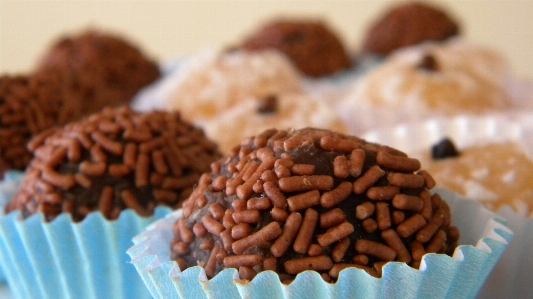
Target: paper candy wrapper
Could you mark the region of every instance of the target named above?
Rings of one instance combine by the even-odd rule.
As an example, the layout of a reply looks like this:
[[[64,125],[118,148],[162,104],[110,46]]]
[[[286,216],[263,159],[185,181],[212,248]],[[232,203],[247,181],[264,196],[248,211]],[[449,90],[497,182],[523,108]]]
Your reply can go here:
[[[529,112],[515,115],[490,115],[478,117],[459,116],[452,119],[432,120],[416,124],[402,125],[386,129],[368,132],[361,137],[369,141],[381,143],[400,149],[411,155],[422,150],[429,150],[431,146],[445,136],[450,137],[459,148],[491,142],[514,142],[522,144],[526,155],[533,158],[533,118]],[[510,207],[505,206],[496,213],[507,220],[508,226],[514,233],[514,237],[503,255],[480,292],[479,298],[527,298],[533,295],[533,284],[531,280],[533,273],[533,256],[530,251],[533,246],[533,219],[521,216]],[[533,189],[533,182],[530,183]]]
[[[73,222],[69,214],[62,214],[51,222],[46,222],[42,214],[37,214],[23,220],[18,211],[0,217],[0,263],[13,296],[20,299],[35,298],[151,298],[149,293],[135,269],[130,263],[126,251],[132,245],[131,238],[143,231],[152,222],[163,217],[172,211],[168,208],[156,208],[154,216],[148,218],[139,216],[132,210],[124,210],[116,221],[109,221],[98,212],[92,213],[81,222]],[[14,193],[10,179],[6,178],[0,185],[0,193],[4,199],[10,200]]]
[[[338,280],[335,284],[326,283],[315,271],[306,271],[298,275],[293,283],[286,285],[281,283],[276,273],[269,271],[260,272],[250,283],[239,280],[236,269],[226,269],[208,281],[202,267],[193,267],[181,272],[176,262],[170,260],[170,244],[172,237],[171,227],[174,222],[182,216],[181,209],[150,226],[147,231],[134,238],[135,245],[127,251],[135,266],[154,298],[292,298],[456,298],[474,298],[485,280],[505,249],[507,244],[512,237],[511,231],[505,226],[504,221],[478,203],[463,198],[443,189],[440,194],[450,204],[453,225],[458,226],[461,233],[460,244],[471,244],[459,246],[452,257],[440,254],[425,254],[420,270],[414,269],[402,263],[392,262],[383,267],[383,278],[376,278],[367,274],[364,270],[349,268],[342,271]]]
[[[8,171],[4,173],[4,178],[0,182],[0,216],[4,215],[4,207],[11,199],[17,191],[20,185],[24,173],[19,171]],[[2,267],[0,267],[0,283],[5,283],[5,276],[3,272]]]

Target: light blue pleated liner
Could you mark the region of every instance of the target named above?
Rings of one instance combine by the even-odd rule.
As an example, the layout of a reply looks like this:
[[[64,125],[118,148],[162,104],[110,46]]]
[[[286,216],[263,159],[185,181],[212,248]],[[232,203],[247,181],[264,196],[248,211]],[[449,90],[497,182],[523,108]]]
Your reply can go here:
[[[24,177],[24,172],[18,171],[6,171],[3,178],[0,181],[0,218],[4,213],[4,209],[8,202],[9,203],[18,190]],[[2,269],[2,262],[0,257],[0,283],[5,283],[6,279]]]
[[[153,217],[141,217],[132,210],[124,210],[116,221],[109,221],[99,212],[90,213],[82,222],[73,222],[69,214],[62,214],[51,222],[45,222],[42,214],[36,214],[23,221],[19,212],[14,212],[0,218],[0,257],[5,275],[10,289],[15,298],[21,299],[34,298],[82,298],[86,299],[97,298],[151,298],[149,293],[126,254],[126,250],[132,246],[131,238],[142,232],[151,223],[171,213],[170,208],[156,208]]]
[[[273,271],[260,272],[251,282],[245,283],[237,280],[238,276],[236,269],[226,269],[208,281],[203,268],[196,266],[181,272],[177,264],[170,260],[170,242],[172,238],[171,225],[183,215],[179,210],[156,222],[145,232],[134,238],[135,245],[127,251],[135,266],[154,298],[216,298],[220,299],[241,298],[263,298],[267,299],[296,298],[460,298],[474,298],[492,269],[504,251],[513,234],[506,225],[506,221],[477,203],[445,190],[438,190],[439,194],[448,202],[452,211],[452,221],[461,231],[460,244],[471,244],[459,246],[452,257],[440,254],[425,254],[420,270],[414,269],[403,263],[393,262],[384,265],[382,278],[374,278],[361,269],[349,268],[342,271],[338,280],[335,284],[326,283],[315,271],[306,271],[298,275],[293,283],[284,286]]]

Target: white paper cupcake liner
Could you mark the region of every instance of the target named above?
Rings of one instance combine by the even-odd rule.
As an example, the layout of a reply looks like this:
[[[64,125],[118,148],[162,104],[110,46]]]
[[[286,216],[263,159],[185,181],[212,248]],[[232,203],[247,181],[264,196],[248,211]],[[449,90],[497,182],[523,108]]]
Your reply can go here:
[[[236,298],[340,298],[474,298],[492,268],[498,260],[512,236],[511,232],[505,225],[503,220],[477,203],[463,198],[446,190],[440,191],[452,210],[452,222],[461,232],[460,244],[473,244],[459,246],[452,257],[441,254],[425,254],[420,270],[414,269],[403,263],[393,262],[384,266],[382,278],[374,278],[361,269],[351,268],[343,270],[335,284],[326,283],[316,271],[306,271],[299,274],[293,283],[286,285],[281,283],[276,273],[269,271],[260,272],[250,283],[239,282],[236,269],[225,269],[211,280],[207,280],[204,269],[200,267],[192,267],[182,272],[176,262],[170,260],[170,244],[172,237],[171,227],[174,222],[182,216],[181,209],[150,226],[147,231],[134,238],[135,245],[127,251],[135,267],[143,279],[154,298],[219,298],[223,299]]]
[[[13,296],[20,299],[35,298],[150,298],[150,295],[125,252],[131,245],[131,238],[141,232],[152,222],[170,213],[170,208],[156,208],[153,217],[141,217],[131,210],[124,210],[116,221],[109,221],[99,212],[92,213],[81,222],[73,222],[69,214],[62,214],[51,222],[45,222],[42,214],[37,214],[23,220],[19,212],[14,212],[0,218],[0,258],[3,262],[3,269]]]
[[[430,146],[445,137],[450,137],[459,148],[491,142],[516,142],[521,143],[526,154],[533,159],[533,116],[530,112],[521,114],[474,117],[461,116],[450,119],[432,120],[413,125],[402,125],[387,129],[372,131],[362,135],[363,138],[369,141],[381,143],[400,149],[410,154],[424,150],[429,150]],[[504,298],[531,298],[533,294],[533,284],[531,280],[533,273],[533,256],[530,251],[533,246],[533,219],[520,216],[510,207],[504,207],[496,213],[508,221],[508,226],[515,234],[506,251],[481,290],[479,298],[497,299]],[[533,182],[531,184],[533,190]]]

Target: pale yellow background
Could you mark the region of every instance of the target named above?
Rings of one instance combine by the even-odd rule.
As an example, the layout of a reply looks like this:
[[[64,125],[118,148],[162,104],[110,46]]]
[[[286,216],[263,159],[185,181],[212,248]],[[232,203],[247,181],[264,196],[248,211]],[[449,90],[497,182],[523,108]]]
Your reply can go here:
[[[22,73],[30,71],[38,58],[54,39],[64,33],[75,32],[90,26],[112,30],[125,36],[142,47],[149,55],[161,60],[191,53],[205,47],[226,47],[240,40],[259,25],[262,20],[282,15],[291,16],[319,17],[327,21],[352,51],[357,50],[370,22],[391,4],[398,1],[386,0],[370,1],[193,1],[16,1],[0,0],[0,73]],[[533,1],[459,1],[432,1],[445,8],[461,22],[464,34],[468,40],[496,49],[506,56],[516,74],[526,78],[533,78]]]

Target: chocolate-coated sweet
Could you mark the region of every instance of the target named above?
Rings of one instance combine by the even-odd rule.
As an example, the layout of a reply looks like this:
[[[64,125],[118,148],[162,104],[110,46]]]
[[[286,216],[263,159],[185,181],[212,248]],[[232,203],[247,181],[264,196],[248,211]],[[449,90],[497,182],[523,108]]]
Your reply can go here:
[[[341,41],[330,28],[323,23],[318,21],[302,21],[276,20],[265,24],[243,42],[241,47],[245,49],[254,51],[273,48],[278,50],[288,56],[301,72],[312,77],[320,77],[333,74],[351,67],[351,61]]]
[[[424,253],[452,253],[457,244],[458,230],[450,224],[451,218],[449,208],[439,195],[429,193],[435,182],[427,172],[420,169],[420,162],[390,147],[369,143],[361,139],[325,130],[307,128],[287,131],[271,129],[244,140],[230,155],[211,165],[212,171],[202,176],[197,187],[183,205],[183,217],[173,225],[174,238],[171,243],[172,257],[183,268],[201,265],[209,278],[226,268],[237,268],[241,279],[252,279],[258,272],[266,270],[277,271],[282,281],[290,281],[297,274],[306,270],[316,270],[327,281],[336,280],[341,270],[347,267],[358,267],[375,276],[381,276],[382,266],[389,261],[401,261],[418,268]]]
[[[363,44],[363,51],[371,53],[385,56],[397,49],[418,44],[427,41],[441,41],[457,35],[460,33],[459,25],[446,12],[439,8],[422,2],[414,2],[403,3],[392,8],[372,24],[366,35]]]
[[[79,34],[62,37],[54,43],[42,57],[35,72],[46,72],[53,70],[65,73],[75,84],[71,87],[83,99],[82,104],[85,115],[100,111],[104,107],[128,104],[131,99],[140,89],[153,82],[160,77],[160,72],[157,64],[146,56],[139,48],[120,36],[96,30],[87,30]]]
[[[57,125],[61,125],[80,117],[81,110],[76,97],[69,95],[68,89],[64,88],[68,83],[68,78],[56,72],[47,72],[47,74],[28,76],[15,76],[5,75],[0,78],[0,179],[6,170],[25,170],[31,158],[31,154],[26,147],[26,143],[34,136]]]
[[[28,146],[34,155],[20,190],[9,205],[7,211],[20,210],[24,218],[41,211],[47,220],[51,220],[61,213],[66,212],[71,214],[74,221],[80,221],[90,212],[99,210],[107,219],[116,219],[122,209],[131,208],[144,217],[151,215],[155,206],[162,205],[178,208],[184,199],[188,197],[202,173],[209,170],[210,163],[220,158],[216,145],[205,137],[203,131],[182,120],[178,112],[171,113],[163,112],[137,113],[126,107],[109,108],[59,129],[50,130],[32,139]]]

